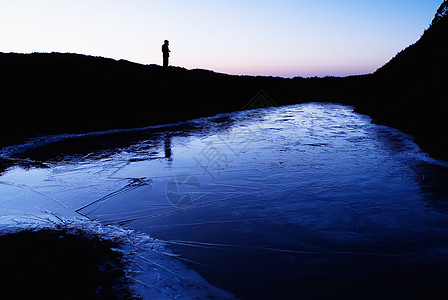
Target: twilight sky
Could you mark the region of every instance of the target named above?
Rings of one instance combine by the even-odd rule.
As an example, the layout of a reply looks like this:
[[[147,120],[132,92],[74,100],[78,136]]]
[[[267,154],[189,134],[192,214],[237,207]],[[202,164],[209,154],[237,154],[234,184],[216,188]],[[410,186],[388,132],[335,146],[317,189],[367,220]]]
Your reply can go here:
[[[387,62],[398,52],[418,40],[431,21],[442,0],[224,0],[65,0],[0,0],[0,52],[70,52],[128,60],[145,64],[162,64],[161,45],[165,39],[169,39],[172,52],[171,64],[188,68],[202,68],[233,74],[266,75],[289,77],[363,74],[372,72]]]

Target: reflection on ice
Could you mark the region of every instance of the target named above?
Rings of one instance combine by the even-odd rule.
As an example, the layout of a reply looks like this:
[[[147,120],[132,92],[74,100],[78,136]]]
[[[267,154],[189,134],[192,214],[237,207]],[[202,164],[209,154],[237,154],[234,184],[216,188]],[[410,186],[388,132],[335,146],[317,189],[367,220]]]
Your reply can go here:
[[[2,155],[11,165],[22,166],[23,161],[28,162],[27,168],[11,167],[0,177],[1,207],[21,209],[32,207],[47,210],[60,209],[57,213],[72,217],[77,215],[109,224],[136,230],[165,241],[178,257],[212,283],[243,298],[272,297],[281,294],[287,298],[299,294],[327,297],[329,291],[343,296],[351,291],[360,297],[374,291],[378,295],[413,296],[440,288],[437,280],[423,279],[412,268],[444,278],[442,269],[448,265],[446,239],[448,232],[447,190],[445,184],[448,172],[445,163],[433,160],[421,153],[410,137],[390,128],[371,124],[368,118],[354,113],[350,107],[330,104],[308,104],[229,114],[162,127],[64,138],[59,141],[53,137],[48,144],[40,140],[38,146],[9,148]],[[11,189],[29,189],[34,193],[31,199],[16,193]],[[31,163],[45,164],[48,168],[32,167]]]

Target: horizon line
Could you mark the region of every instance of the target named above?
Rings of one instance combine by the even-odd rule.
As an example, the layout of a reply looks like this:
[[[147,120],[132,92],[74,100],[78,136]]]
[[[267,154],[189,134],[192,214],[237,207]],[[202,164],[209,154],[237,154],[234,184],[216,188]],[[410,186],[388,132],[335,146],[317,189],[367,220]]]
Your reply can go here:
[[[189,68],[181,66],[170,65],[169,67],[173,68],[177,68],[184,69],[190,71],[200,70],[205,71],[231,76],[252,77],[266,77],[288,79],[303,78],[301,79],[324,78],[341,78],[361,76],[366,76],[374,74],[378,70],[383,66],[378,67],[375,71],[368,73],[364,73],[344,75],[339,75],[305,76],[300,76],[300,75],[288,77],[289,76],[273,75],[251,74],[245,73],[247,74],[230,73],[197,67],[198,68]],[[68,52],[59,52],[55,51],[47,52],[40,52],[36,51],[30,52],[4,52],[0,51],[0,53],[5,54],[31,55],[34,54],[55,54],[74,55],[106,59],[113,60],[117,62],[123,61],[144,66],[155,66],[163,68],[163,66],[159,64],[155,63],[151,63],[147,64],[140,62],[122,58],[116,58],[98,55],[88,54],[84,53]]]

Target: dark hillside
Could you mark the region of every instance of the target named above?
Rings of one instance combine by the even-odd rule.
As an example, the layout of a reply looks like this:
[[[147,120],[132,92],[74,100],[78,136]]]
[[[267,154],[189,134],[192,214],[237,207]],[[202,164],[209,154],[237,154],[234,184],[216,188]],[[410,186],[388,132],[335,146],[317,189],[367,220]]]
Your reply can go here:
[[[426,30],[418,42],[410,46],[398,54],[388,63],[374,73],[370,84],[372,88],[370,100],[358,104],[359,111],[369,114],[377,121],[400,129],[415,136],[418,143],[432,154],[439,157],[448,158],[448,119],[447,115],[448,109],[448,99],[446,89],[448,78],[448,17],[447,13],[448,2],[444,1],[434,19],[431,26]]]
[[[110,129],[139,127],[157,124],[163,124],[242,109],[261,90],[265,91],[277,105],[309,101],[333,101],[342,102],[341,96],[352,92],[351,83],[364,81],[364,77],[332,78],[299,78],[289,79],[272,77],[234,76],[203,70],[188,70],[177,67],[162,68],[156,65],[142,65],[127,61],[80,55],[55,53],[13,54],[0,53],[0,66],[4,77],[1,83],[2,95],[1,100],[3,116],[0,126],[3,144],[39,134],[94,131]]]

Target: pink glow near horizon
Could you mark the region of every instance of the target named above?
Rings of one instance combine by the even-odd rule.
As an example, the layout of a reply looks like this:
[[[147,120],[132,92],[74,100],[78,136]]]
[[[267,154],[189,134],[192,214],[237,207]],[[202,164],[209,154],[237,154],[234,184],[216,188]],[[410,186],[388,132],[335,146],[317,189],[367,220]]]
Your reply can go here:
[[[172,51],[171,64],[177,66],[208,69],[229,74],[266,75],[287,77],[340,76],[371,73],[391,59],[395,54],[416,41],[428,26],[442,0],[419,1],[415,0],[331,0],[313,1],[309,0],[245,1],[236,0],[216,1],[195,0],[189,1],[173,0],[169,1],[137,0],[122,1],[116,0],[89,0],[67,1],[45,0],[40,1],[22,0],[3,3],[0,15],[0,52],[69,52],[123,59],[145,64],[161,64],[161,47],[163,40],[170,39]]]

